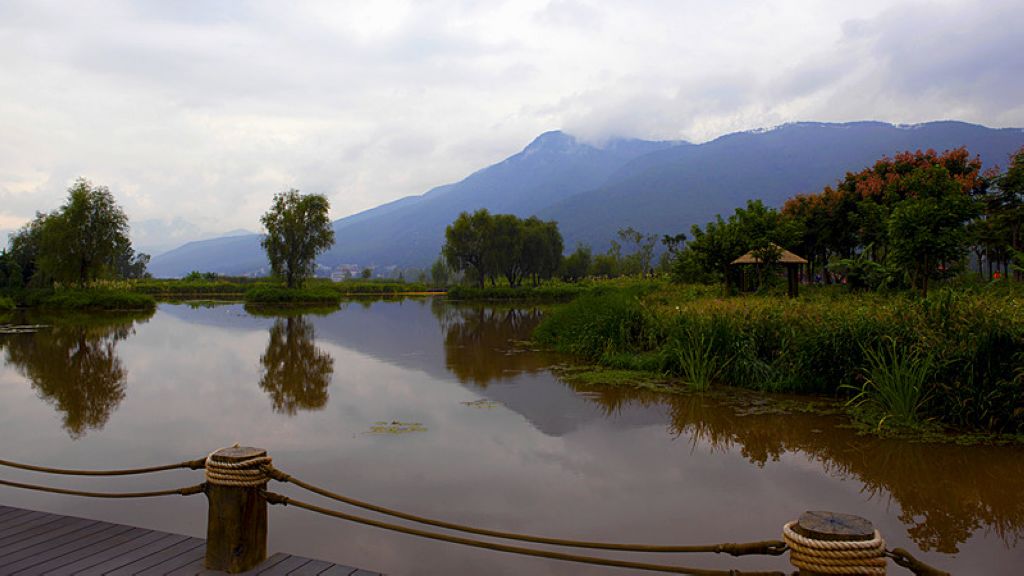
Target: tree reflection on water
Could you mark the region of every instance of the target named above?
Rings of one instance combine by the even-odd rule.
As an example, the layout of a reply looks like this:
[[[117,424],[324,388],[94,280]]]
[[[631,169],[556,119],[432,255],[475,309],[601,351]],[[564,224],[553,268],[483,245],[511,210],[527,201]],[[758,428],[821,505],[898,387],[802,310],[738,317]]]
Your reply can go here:
[[[500,308],[481,305],[456,305],[437,299],[431,302],[431,310],[440,323],[444,337],[446,368],[464,383],[470,382],[484,389],[489,383],[526,372],[538,372],[546,370],[551,366],[551,356],[514,346],[515,341],[526,339],[540,321],[541,313],[539,309]]]
[[[32,323],[53,325],[33,333],[10,334],[0,337],[0,344],[6,351],[6,361],[28,379],[39,396],[63,414],[63,427],[73,439],[80,439],[90,430],[101,430],[125,397],[128,373],[117,353],[117,343],[134,333],[135,322],[145,322],[152,316],[151,312],[139,315],[112,314],[63,316],[59,318],[33,317]]]
[[[994,531],[1010,548],[1017,545],[1024,537],[1024,462],[1019,449],[994,446],[960,446],[948,443],[920,443],[858,435],[835,416],[811,413],[766,402],[762,396],[736,389],[720,395],[672,395],[620,388],[596,387],[565,382],[590,401],[598,404],[606,415],[613,415],[631,404],[668,406],[670,434],[688,438],[692,445],[723,451],[737,448],[748,461],[761,467],[787,453],[802,453],[821,463],[825,472],[836,477],[857,479],[862,485],[861,491],[871,498],[890,498],[900,505],[899,519],[906,527],[908,536],[923,550],[952,554],[978,530]]]
[[[265,352],[260,359],[263,369],[259,386],[269,394],[275,411],[290,415],[296,414],[298,410],[317,410],[326,406],[328,399],[328,389],[334,370],[334,361],[330,354],[315,346],[315,332],[313,324],[302,316],[277,317],[269,332],[269,341]]]

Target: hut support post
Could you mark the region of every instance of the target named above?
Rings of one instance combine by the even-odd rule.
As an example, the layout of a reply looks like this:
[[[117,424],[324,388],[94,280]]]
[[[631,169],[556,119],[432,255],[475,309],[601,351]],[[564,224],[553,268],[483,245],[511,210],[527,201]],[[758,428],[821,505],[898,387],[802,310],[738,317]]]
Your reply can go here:
[[[798,272],[799,265],[786,265],[788,281],[788,295],[790,298],[794,298],[798,297],[798,289],[799,285]]]

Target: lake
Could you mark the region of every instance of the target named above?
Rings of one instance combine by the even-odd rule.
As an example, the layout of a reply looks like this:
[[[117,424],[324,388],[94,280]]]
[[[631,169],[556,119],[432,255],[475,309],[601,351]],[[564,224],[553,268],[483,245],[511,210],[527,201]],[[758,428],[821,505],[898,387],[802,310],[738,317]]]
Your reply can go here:
[[[154,314],[20,317],[18,322],[47,325],[34,333],[0,335],[0,458],[57,467],[108,468],[141,466],[193,459],[235,442],[267,448],[279,469],[349,496],[421,515],[494,529],[565,538],[660,544],[696,544],[780,539],[782,525],[809,509],[859,514],[874,522],[891,547],[905,547],[927,562],[957,574],[1020,574],[1024,561],[1024,450],[1018,447],[938,445],[859,437],[835,416],[784,410],[747,391],[707,397],[581,386],[559,378],[567,359],[523,345],[543,313],[540,309],[457,305],[438,298],[348,301],[338,311],[285,315],[250,313],[242,304],[163,303]],[[270,508],[270,550],[315,557],[391,574],[621,574],[627,572],[517,556],[421,539],[277,506]],[[206,502],[202,495],[113,502],[0,488],[0,503],[205,537]],[[200,482],[200,471],[177,471],[121,479],[61,478],[0,468],[0,478],[98,490],[138,490],[179,487]],[[633,554],[628,559],[726,569],[792,570],[785,558],[648,555]],[[272,490],[324,504],[286,485],[271,484]],[[910,574],[892,565],[889,574]]]

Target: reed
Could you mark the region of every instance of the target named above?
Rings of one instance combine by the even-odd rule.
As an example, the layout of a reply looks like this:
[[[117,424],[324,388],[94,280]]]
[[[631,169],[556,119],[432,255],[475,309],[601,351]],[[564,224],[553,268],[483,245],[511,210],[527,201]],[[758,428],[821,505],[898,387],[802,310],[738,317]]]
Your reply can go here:
[[[858,408],[867,409],[867,413],[881,415],[876,428],[881,428],[886,421],[893,421],[896,425],[911,426],[918,424],[928,397],[930,379],[934,372],[935,361],[932,353],[926,353],[916,346],[908,347],[899,345],[894,338],[886,338],[884,343],[876,348],[864,347],[866,365],[863,371],[866,380],[857,394],[847,403]]]
[[[829,290],[804,290],[800,300],[754,295],[725,298],[718,293],[663,285],[654,289],[638,290],[625,287],[583,296],[548,313],[536,331],[535,340],[558,351],[570,353],[611,368],[655,372],[703,387],[713,382],[776,392],[825,394],[846,398],[868,392],[858,400],[878,397],[886,413],[928,418],[955,429],[1015,433],[1024,432],[1024,378],[1019,371],[1024,353],[1024,297],[1004,290],[937,291],[924,300],[913,294],[852,294]],[[915,386],[890,383],[902,381],[885,379],[888,365],[891,379],[909,377],[903,373],[926,365],[929,382],[917,386],[923,396],[909,396]],[[898,357],[891,352],[892,342],[898,343]],[[896,397],[884,398],[891,388]]]

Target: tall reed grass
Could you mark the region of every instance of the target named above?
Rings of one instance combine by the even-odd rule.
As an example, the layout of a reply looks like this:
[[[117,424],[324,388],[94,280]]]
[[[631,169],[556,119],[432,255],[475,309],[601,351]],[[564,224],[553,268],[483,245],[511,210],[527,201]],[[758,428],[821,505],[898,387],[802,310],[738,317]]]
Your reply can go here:
[[[999,291],[937,291],[924,300],[910,294],[852,294],[826,290],[805,290],[799,300],[751,295],[724,299],[713,292],[665,286],[641,292],[627,288],[585,296],[549,312],[534,334],[538,342],[610,367],[656,372],[707,385],[715,382],[769,391],[828,394],[844,398],[863,391],[868,380],[883,381],[881,366],[902,360],[878,355],[883,346],[896,346],[902,355],[912,350],[928,351],[928,378],[921,385],[916,414],[955,428],[1024,433],[1024,376],[1019,376],[1020,358],[1024,358],[1024,308],[1016,294]],[[923,356],[912,360],[924,364]]]

